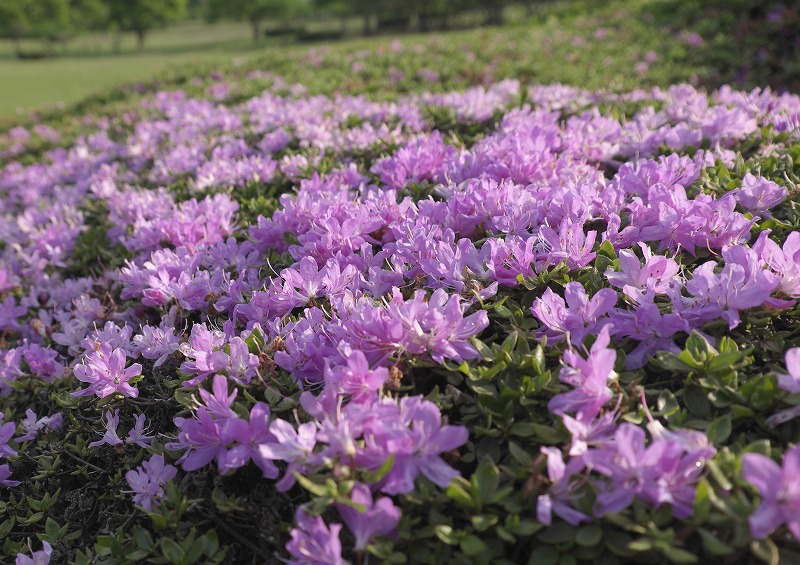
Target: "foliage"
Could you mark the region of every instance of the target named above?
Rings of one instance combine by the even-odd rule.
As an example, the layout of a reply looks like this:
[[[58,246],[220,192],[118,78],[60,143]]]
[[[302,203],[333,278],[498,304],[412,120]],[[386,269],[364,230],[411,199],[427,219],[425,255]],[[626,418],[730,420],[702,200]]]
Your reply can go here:
[[[60,563],[258,563],[278,560],[401,563],[690,563],[721,559],[731,563],[791,563],[800,557],[796,520],[800,385],[800,285],[800,146],[795,121],[800,98],[766,91],[707,93],[687,85],[616,92],[530,82],[548,70],[532,53],[513,60],[510,39],[532,33],[514,28],[475,35],[280,53],[234,67],[177,70],[145,88],[120,90],[92,100],[52,125],[9,130],[2,144],[0,278],[0,530],[5,561],[20,553]],[[573,40],[593,36],[606,21],[553,38],[552,50],[575,49],[577,69],[557,70],[577,83],[591,60]],[[655,64],[643,74],[626,69],[625,80],[665,81],[675,70]],[[620,54],[600,36],[590,49]],[[624,65],[646,62],[637,51]]]
[[[153,28],[163,26],[182,17],[186,8],[186,0],[107,0],[108,6],[109,22],[120,30],[135,32],[141,50],[144,46],[144,39],[147,32]]]

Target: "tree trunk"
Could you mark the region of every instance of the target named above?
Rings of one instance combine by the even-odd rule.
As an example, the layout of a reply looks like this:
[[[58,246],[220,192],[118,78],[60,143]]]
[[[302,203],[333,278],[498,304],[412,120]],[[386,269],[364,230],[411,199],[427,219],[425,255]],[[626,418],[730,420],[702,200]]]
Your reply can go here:
[[[144,46],[146,30],[144,29],[136,29],[135,31],[137,39],[137,48],[140,52],[144,50]]]
[[[259,42],[261,34],[261,24],[260,20],[250,20],[252,35],[253,42],[257,44]]]
[[[20,38],[19,36],[15,36],[14,38],[15,52],[17,58],[20,59],[22,58],[22,51]]]
[[[112,38],[112,48],[115,54],[119,54],[121,50],[121,43],[122,35],[119,30],[114,30]]]

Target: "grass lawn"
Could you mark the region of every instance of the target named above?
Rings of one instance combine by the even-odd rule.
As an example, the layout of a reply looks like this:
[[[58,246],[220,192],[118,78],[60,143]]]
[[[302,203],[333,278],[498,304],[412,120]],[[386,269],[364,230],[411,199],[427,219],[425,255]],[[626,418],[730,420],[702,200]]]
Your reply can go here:
[[[246,58],[265,49],[266,44],[257,46],[252,43],[249,29],[246,24],[228,23],[211,26],[200,23],[187,23],[167,29],[154,30],[147,38],[144,52],[136,51],[134,35],[126,33],[122,38],[118,55],[112,51],[113,34],[92,34],[77,38],[64,49],[65,55],[42,60],[20,60],[15,57],[10,42],[0,40],[0,116],[60,103],[69,104],[117,84],[147,79],[169,67],[179,67],[193,62],[217,59],[220,63]],[[35,44],[22,46],[35,48]]]

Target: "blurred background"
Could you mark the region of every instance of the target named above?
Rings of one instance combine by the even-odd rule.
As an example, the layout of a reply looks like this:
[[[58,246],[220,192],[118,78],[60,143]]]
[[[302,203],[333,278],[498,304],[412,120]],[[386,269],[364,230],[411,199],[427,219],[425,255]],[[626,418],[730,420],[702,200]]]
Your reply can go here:
[[[528,45],[509,45],[508,58],[526,51],[548,57],[551,66],[588,65],[607,83],[628,70],[644,86],[687,77],[709,88],[728,83],[740,88],[763,86],[800,91],[800,0],[283,0],[0,0],[0,117],[18,116],[30,109],[69,104],[111,86],[148,79],[163,70],[215,59],[239,63],[266,53],[308,45],[319,46],[367,39],[373,47],[408,35],[464,33],[478,29],[542,29]],[[524,78],[541,81],[581,82],[580,76],[539,70]],[[496,42],[519,41],[528,36],[496,36]],[[692,69],[684,74],[668,71],[670,64]],[[606,44],[602,49],[581,49],[590,42]]]

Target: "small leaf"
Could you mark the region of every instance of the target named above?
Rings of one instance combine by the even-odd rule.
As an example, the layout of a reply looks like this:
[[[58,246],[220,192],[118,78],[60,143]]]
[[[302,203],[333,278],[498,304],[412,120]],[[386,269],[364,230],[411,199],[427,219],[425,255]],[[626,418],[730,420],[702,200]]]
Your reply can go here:
[[[496,515],[476,515],[471,518],[472,525],[477,531],[482,532],[486,530],[497,523],[499,519]]]
[[[684,549],[673,546],[669,546],[662,552],[666,558],[670,560],[672,563],[685,564],[692,564],[698,562],[698,556]]]
[[[449,498],[467,509],[478,509],[478,503],[473,499],[471,494],[466,490],[471,488],[471,484],[462,477],[456,477],[448,486],[446,490],[446,494]]]
[[[558,562],[560,554],[556,549],[548,545],[541,545],[533,549],[528,561],[528,565],[556,565]]]
[[[597,545],[603,540],[603,530],[598,524],[593,524],[579,528],[575,540],[576,544],[587,547],[592,547]]]
[[[707,430],[707,437],[715,444],[722,444],[729,438],[732,430],[732,424],[730,415],[726,415],[716,419],[711,423]]]
[[[294,475],[298,483],[305,489],[316,496],[324,497],[328,495],[328,489],[324,485],[320,485],[312,481],[306,477],[302,475],[296,471],[293,471],[293,475]]]
[[[167,558],[170,563],[174,565],[184,565],[186,554],[183,548],[170,538],[161,538],[161,546],[163,555]]]
[[[368,484],[376,483],[382,480],[392,469],[395,459],[395,454],[391,454],[378,469],[368,472],[364,474],[364,482]]]
[[[488,550],[486,544],[474,535],[469,535],[460,541],[460,548],[467,556],[476,556]]]
[[[768,538],[761,540],[756,540],[751,543],[751,550],[758,559],[767,565],[779,565],[780,560],[780,556],[778,548],[772,540]]]
[[[444,543],[450,545],[456,545],[459,541],[459,537],[450,525],[445,524],[441,524],[434,527],[434,532],[437,537]]]
[[[729,555],[734,552],[734,548],[725,544],[721,541],[709,531],[699,527],[698,532],[702,540],[704,550],[710,555],[721,556]]]

